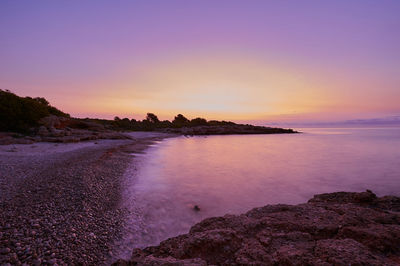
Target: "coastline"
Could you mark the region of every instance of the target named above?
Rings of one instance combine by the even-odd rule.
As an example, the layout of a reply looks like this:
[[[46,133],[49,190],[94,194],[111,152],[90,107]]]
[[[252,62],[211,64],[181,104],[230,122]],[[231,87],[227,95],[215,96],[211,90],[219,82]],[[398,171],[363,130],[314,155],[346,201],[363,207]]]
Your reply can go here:
[[[398,265],[400,261],[400,197],[390,196],[378,197],[372,192],[368,190],[364,192],[341,192],[317,194],[306,203],[296,205],[278,204],[255,208],[243,214],[207,218],[192,226],[188,233],[164,240],[159,245],[133,249],[131,258],[127,260],[120,259],[113,264],[122,266],[131,265],[354,265]]]
[[[155,133],[132,133],[132,140],[104,140],[67,144],[41,143],[0,146],[0,165],[0,264],[12,263],[16,265],[24,263],[33,264],[105,264],[110,262],[113,242],[120,236],[124,213],[120,203],[122,191],[123,176],[133,157],[132,153],[140,153],[155,141],[175,135]]]
[[[0,146],[0,237],[0,264],[62,265],[81,264],[108,265],[112,263],[116,265],[157,265],[172,264],[183,265],[236,264],[240,265],[255,264],[309,264],[320,265],[360,263],[395,265],[400,261],[400,198],[391,196],[378,198],[370,191],[359,193],[340,192],[317,195],[307,203],[295,205],[276,204],[253,209],[243,214],[208,218],[194,225],[189,233],[167,239],[156,246],[133,250],[132,257],[122,260],[115,244],[122,238],[128,211],[123,204],[127,170],[129,166],[134,168],[141,156],[135,157],[154,143],[166,138],[180,136],[153,132],[136,132],[130,134],[131,139],[119,140],[100,140],[68,144],[42,143]]]

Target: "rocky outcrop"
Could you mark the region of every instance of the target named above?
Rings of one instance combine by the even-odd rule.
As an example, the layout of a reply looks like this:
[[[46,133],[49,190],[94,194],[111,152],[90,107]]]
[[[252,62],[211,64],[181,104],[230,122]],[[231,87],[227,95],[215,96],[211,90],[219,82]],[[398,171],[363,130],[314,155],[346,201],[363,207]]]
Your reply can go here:
[[[0,145],[15,144],[29,144],[35,142],[55,142],[64,143],[84,141],[88,140],[107,139],[131,139],[128,135],[123,134],[116,131],[106,129],[103,125],[94,122],[71,118],[51,115],[43,118],[39,121],[40,126],[36,128],[32,128],[32,136],[26,136],[16,133],[0,133]]]
[[[315,195],[308,203],[297,205],[270,205],[252,210],[239,216],[227,215],[223,217],[209,218],[193,226],[188,234],[183,235],[165,240],[160,245],[143,249],[135,249],[129,261],[119,260],[114,265],[400,265],[400,198],[392,196],[378,198],[370,191],[359,193],[349,193],[343,192]]]
[[[291,129],[276,128],[259,126],[247,125],[236,124],[232,125],[202,126],[186,127],[178,128],[170,128],[160,129],[160,131],[167,133],[172,133],[188,135],[217,135],[240,134],[271,134],[294,133],[299,133]]]

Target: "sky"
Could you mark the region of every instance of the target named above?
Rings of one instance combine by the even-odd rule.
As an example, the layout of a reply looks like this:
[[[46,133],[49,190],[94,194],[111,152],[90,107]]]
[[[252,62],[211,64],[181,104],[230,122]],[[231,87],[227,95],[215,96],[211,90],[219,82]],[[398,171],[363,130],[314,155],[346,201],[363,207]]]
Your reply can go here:
[[[400,0],[294,1],[221,0],[217,1],[118,1],[23,1],[1,0],[0,5],[0,89],[8,89],[21,96],[45,97],[51,104],[76,117],[111,118],[115,116],[142,119],[147,112],[153,112],[163,119],[171,119],[180,112],[189,118],[200,117],[238,121],[251,121],[257,123],[301,121],[330,121],[381,117],[400,115]]]

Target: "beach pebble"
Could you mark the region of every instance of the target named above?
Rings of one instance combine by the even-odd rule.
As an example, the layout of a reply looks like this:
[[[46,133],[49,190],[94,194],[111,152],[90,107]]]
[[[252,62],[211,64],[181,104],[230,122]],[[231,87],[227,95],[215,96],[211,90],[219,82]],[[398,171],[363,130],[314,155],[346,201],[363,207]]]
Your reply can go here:
[[[36,228],[40,228],[40,225],[37,223],[35,223],[31,225],[33,226],[31,227]]]
[[[32,261],[32,264],[36,266],[42,265],[40,264],[42,263],[41,259],[36,259]]]
[[[102,145],[91,145],[90,150],[82,147],[89,145],[84,143],[75,146],[83,149],[67,148],[72,146],[61,144],[57,148],[51,143],[38,143],[36,150],[28,146],[21,148],[28,155],[7,154],[0,158],[6,165],[0,164],[0,170],[7,170],[9,174],[4,179],[0,180],[1,189],[7,184],[6,196],[10,195],[14,200],[0,205],[0,266],[9,261],[12,265],[55,265],[101,265],[110,260],[109,256],[117,256],[108,253],[115,238],[119,233],[123,213],[115,209],[109,209],[110,204],[117,202],[119,195],[119,188],[114,185],[121,180],[125,168],[131,161],[130,155],[121,154],[115,150],[115,141]],[[64,149],[69,152],[74,149],[74,156],[63,156]],[[4,196],[1,190],[0,198]],[[119,142],[123,144],[130,144],[126,142]],[[107,153],[112,149],[113,153]],[[108,157],[102,157],[105,153]],[[39,156],[30,156],[34,154]]]
[[[10,248],[4,248],[0,249],[0,254],[7,254],[11,251]]]

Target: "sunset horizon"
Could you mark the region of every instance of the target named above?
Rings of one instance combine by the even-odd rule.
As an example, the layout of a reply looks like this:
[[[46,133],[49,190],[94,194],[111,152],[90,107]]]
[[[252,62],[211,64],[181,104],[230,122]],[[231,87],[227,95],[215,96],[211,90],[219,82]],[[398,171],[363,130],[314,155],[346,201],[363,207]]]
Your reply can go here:
[[[141,119],[149,112],[157,113],[161,119],[170,119],[180,112],[188,116],[222,120],[267,122],[296,122],[339,121],[394,116],[400,114],[399,35],[394,33],[400,26],[398,15],[400,5],[395,1],[385,1],[379,5],[373,1],[342,1],[331,3],[312,1],[284,3],[256,1],[250,4],[237,1],[191,3],[180,1],[159,2],[156,6],[124,1],[115,4],[100,0],[96,5],[55,2],[29,3],[17,3],[6,1],[1,4],[0,26],[3,42],[1,51],[0,86],[22,96],[45,97],[50,103],[73,116],[111,119],[115,116]]]
[[[400,265],[400,0],[83,0],[0,0],[0,265],[107,265],[116,266],[139,265],[274,265]]]

